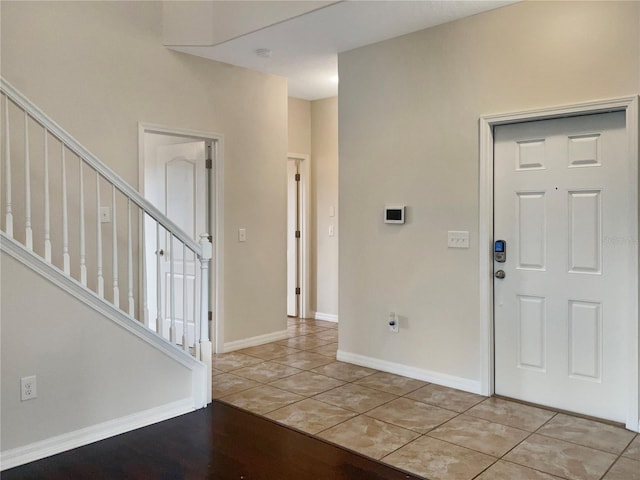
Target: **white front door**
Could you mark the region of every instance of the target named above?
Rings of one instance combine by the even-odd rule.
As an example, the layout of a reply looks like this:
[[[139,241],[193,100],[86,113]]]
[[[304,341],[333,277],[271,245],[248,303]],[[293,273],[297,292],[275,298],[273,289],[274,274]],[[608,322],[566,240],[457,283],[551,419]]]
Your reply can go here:
[[[632,251],[637,245],[631,240],[637,236],[627,221],[634,202],[629,188],[631,171],[627,153],[624,112],[619,112],[514,124],[494,127],[494,239],[507,241],[505,263],[494,262],[494,272],[503,270],[504,278],[494,278],[495,368],[495,393],[505,396],[620,422],[625,422],[629,395],[628,386],[630,354],[626,337],[631,318]]]
[[[195,321],[200,303],[197,286],[200,273],[196,256],[162,228],[160,232],[158,245],[156,245],[156,223],[147,218],[145,225],[147,276],[147,296],[150,325],[155,329],[154,320],[158,317],[157,286],[160,281],[161,299],[160,303],[162,322],[160,329],[162,335],[181,345],[186,334],[187,345],[192,345],[195,337]],[[153,152],[149,152],[145,161],[145,196],[180,228],[198,242],[199,234],[207,231],[206,220],[206,141],[192,141],[191,142],[157,146]],[[160,255],[160,273],[156,268],[156,255]],[[175,329],[171,328],[173,318]]]

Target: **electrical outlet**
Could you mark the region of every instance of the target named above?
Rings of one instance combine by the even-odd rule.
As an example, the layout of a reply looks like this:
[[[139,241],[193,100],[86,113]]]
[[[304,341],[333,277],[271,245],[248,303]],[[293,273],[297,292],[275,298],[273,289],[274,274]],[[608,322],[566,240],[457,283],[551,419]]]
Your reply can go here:
[[[389,330],[392,333],[399,333],[399,320],[397,315],[394,311],[389,313],[389,318],[388,322]]]
[[[33,399],[37,398],[37,391],[36,376],[21,377],[21,400],[24,401]]]

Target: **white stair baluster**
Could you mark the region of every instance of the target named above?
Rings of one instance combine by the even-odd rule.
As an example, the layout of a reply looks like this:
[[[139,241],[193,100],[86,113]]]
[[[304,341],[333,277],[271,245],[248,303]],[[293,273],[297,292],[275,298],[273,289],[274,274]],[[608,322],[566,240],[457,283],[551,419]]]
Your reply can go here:
[[[6,196],[5,217],[5,227],[6,233],[11,239],[13,236],[13,226],[12,203],[11,184],[12,180],[11,175],[11,159],[10,138],[9,115],[9,98],[5,95],[5,192]]]
[[[132,243],[131,200],[127,198],[128,229],[128,253],[127,257],[128,271],[128,311],[129,315],[135,318],[134,312],[135,306],[134,300],[133,277],[133,266],[132,247]]]
[[[96,226],[97,224],[96,233],[97,257],[97,293],[102,299],[104,296],[104,283],[103,270],[102,247],[102,232],[101,219],[100,182],[100,175],[96,170]]]
[[[194,356],[199,359],[200,357],[200,316],[198,312],[199,307],[198,303],[197,282],[193,289],[193,297],[191,300],[191,304],[193,307],[193,336]],[[194,271],[193,273],[197,280],[198,274],[196,265],[198,261],[198,254],[192,251],[193,257],[193,265]]]
[[[116,188],[114,184],[112,187],[112,252],[113,250],[112,259],[113,292],[113,304],[119,309],[119,299],[118,266],[117,230],[116,200]]]
[[[80,273],[82,285],[86,286],[87,284],[86,250],[85,227],[85,216],[84,193],[83,166],[83,162],[80,158],[79,169],[80,209],[80,219],[79,217],[80,225]]]
[[[194,337],[193,341],[194,345],[194,356],[199,359],[200,357],[200,344],[199,340],[200,332],[200,324],[201,326],[199,307],[197,300],[197,283],[193,289],[193,296],[192,301],[194,321]],[[194,275],[197,279],[196,267],[198,259],[197,253],[192,251],[194,263]]]
[[[156,221],[156,294],[157,309],[156,328],[156,332],[162,336],[164,336],[164,320],[162,310],[162,288],[161,257],[163,254],[160,243],[160,224]]]
[[[182,247],[183,254],[182,271],[182,281],[183,285],[182,300],[183,310],[182,314],[183,318],[183,333],[182,340],[183,344],[183,348],[186,352],[189,348],[188,343],[188,329],[187,306],[187,281],[186,258],[186,246],[183,242]]]
[[[177,342],[176,328],[175,321],[175,284],[174,280],[175,278],[174,265],[173,244],[174,246],[173,238],[173,234],[169,232],[169,252],[166,254],[170,255],[169,259],[170,263],[170,313],[171,316],[170,321],[170,341],[175,345]]]
[[[45,127],[44,132],[44,207],[44,245],[45,259],[47,262],[51,262],[51,256],[52,250],[50,232],[50,204],[49,181],[49,168],[48,145],[48,131]]]
[[[145,225],[146,218],[144,209],[140,209],[138,219],[139,231],[142,238],[140,244],[143,248],[139,251],[142,258],[142,269],[141,273],[142,277],[141,289],[140,294],[142,298],[142,309],[141,313],[143,322],[146,327],[150,329],[150,320],[148,304],[148,270],[150,267],[146,253],[149,244],[147,243],[152,239],[148,238],[146,226]]]
[[[66,274],[70,276],[70,266],[69,243],[68,220],[67,184],[66,177],[66,169],[65,148],[64,144],[61,144],[61,153],[62,175],[62,205],[63,227],[63,269]]]
[[[25,245],[29,250],[33,250],[33,236],[31,220],[31,195],[30,172],[30,153],[29,130],[29,115],[25,110],[24,115],[24,144],[25,152],[24,150],[25,160]]]

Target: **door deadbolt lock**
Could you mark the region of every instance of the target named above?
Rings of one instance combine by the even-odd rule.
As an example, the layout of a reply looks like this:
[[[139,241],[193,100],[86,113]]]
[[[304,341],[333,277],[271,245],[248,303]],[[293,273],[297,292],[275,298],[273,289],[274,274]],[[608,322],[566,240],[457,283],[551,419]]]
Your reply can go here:
[[[499,279],[504,279],[506,275],[505,274],[504,270],[499,270],[495,272],[495,277]]]

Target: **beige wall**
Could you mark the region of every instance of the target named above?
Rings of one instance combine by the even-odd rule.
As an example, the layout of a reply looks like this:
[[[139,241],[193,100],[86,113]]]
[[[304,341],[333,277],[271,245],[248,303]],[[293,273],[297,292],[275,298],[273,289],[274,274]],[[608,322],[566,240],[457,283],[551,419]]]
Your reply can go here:
[[[525,2],[341,54],[339,58],[340,86],[340,350],[430,372],[470,390],[478,386],[481,366],[479,312],[478,248],[479,116],[636,94],[640,89],[640,2]],[[409,221],[403,226],[391,226],[381,223],[384,204],[407,204]],[[447,249],[447,230],[470,230],[470,250]],[[390,308],[402,315],[400,334],[388,334],[387,317]]]
[[[224,291],[225,343],[286,329],[285,288],[286,175],[284,159],[287,153],[287,80],[171,51],[162,46],[162,4],[157,2],[1,2],[2,75],[128,182],[138,186],[138,121],[224,134]],[[237,228],[247,228],[247,243],[237,243]]]
[[[338,318],[338,153],[338,101],[337,97],[320,100],[310,101],[289,97],[289,153],[311,154],[311,206],[310,303],[311,312],[320,314],[321,318]],[[329,237],[328,232],[332,223],[335,233],[333,237]],[[330,207],[334,207],[335,217],[329,217]]]
[[[311,102],[307,100],[290,97],[288,99],[288,142],[289,148],[288,153],[303,154],[311,154]]]
[[[313,227],[311,267],[313,292],[311,298],[311,308],[322,318],[338,318],[338,241],[340,232],[338,226],[339,219],[338,208],[338,97],[311,101],[311,140],[313,213],[312,218]],[[335,236],[329,236],[329,229],[332,224]],[[330,207],[334,209],[335,215],[330,217]]]
[[[1,443],[3,452],[33,443],[189,398],[192,394],[192,373],[185,367],[113,322],[106,319],[86,305],[28,268],[7,254],[1,253],[1,270],[2,299],[0,313],[2,320],[1,355]],[[26,402],[20,401],[20,377],[37,376],[37,398]],[[35,291],[38,301],[33,301]]]

